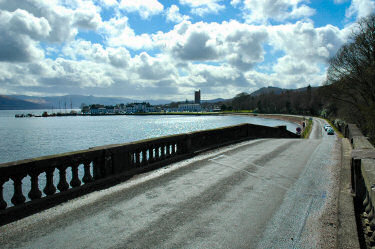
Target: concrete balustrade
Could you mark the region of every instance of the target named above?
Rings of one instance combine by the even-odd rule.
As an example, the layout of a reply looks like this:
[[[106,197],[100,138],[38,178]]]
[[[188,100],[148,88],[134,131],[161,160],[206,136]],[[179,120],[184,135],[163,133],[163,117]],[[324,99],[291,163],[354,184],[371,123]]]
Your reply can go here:
[[[5,224],[76,197],[81,196],[90,192],[108,187],[123,181],[134,175],[154,169],[191,157],[200,152],[233,143],[256,138],[299,138],[296,134],[287,131],[285,126],[275,127],[270,127],[248,124],[239,125],[215,129],[149,139],[130,143],[104,146],[92,148],[85,150],[30,159],[0,164],[0,225]],[[13,195],[9,204],[5,201],[3,195],[3,185],[9,181],[13,182]],[[24,180],[30,181],[27,185],[31,189],[26,193],[28,200],[24,194]],[[44,186],[40,186],[40,179],[44,177]],[[68,182],[68,171],[70,178]]]
[[[345,137],[351,140],[352,148],[352,158],[351,165],[353,194],[355,194],[355,209],[358,220],[362,223],[361,226],[362,230],[359,234],[363,234],[362,243],[365,243],[368,248],[375,246],[375,221],[374,217],[375,197],[375,149],[373,146],[361,132],[358,127],[352,124],[348,124],[345,129]]]

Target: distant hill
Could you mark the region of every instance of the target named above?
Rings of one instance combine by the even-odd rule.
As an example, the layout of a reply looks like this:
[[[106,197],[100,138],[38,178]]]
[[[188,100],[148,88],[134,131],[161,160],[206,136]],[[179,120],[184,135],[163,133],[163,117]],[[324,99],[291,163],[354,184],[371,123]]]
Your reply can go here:
[[[275,87],[269,86],[267,87],[263,87],[255,91],[250,94],[252,96],[258,96],[264,94],[269,94],[273,92],[273,93],[277,95],[287,91],[295,91],[297,92],[306,91],[307,87],[300,88],[296,89],[287,89]],[[311,87],[314,88],[318,88],[316,87]]]
[[[280,94],[284,91],[286,91],[286,89],[278,88],[279,87],[274,87],[268,86],[270,87],[263,87],[255,91],[250,94],[252,96],[258,96],[264,94],[268,94],[273,92],[275,94]]]
[[[39,109],[43,109],[47,108],[47,106],[43,104],[33,102],[15,98],[10,96],[0,95],[0,110],[22,110]]]
[[[200,102],[205,103],[215,103],[228,101],[230,99],[217,98],[217,99],[207,100],[203,100]]]

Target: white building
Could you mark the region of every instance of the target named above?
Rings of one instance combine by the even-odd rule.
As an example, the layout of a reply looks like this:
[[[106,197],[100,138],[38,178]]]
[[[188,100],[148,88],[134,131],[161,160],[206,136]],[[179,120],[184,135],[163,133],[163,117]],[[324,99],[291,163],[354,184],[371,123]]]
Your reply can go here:
[[[178,108],[179,112],[201,112],[202,110],[201,105],[199,104],[179,104]]]

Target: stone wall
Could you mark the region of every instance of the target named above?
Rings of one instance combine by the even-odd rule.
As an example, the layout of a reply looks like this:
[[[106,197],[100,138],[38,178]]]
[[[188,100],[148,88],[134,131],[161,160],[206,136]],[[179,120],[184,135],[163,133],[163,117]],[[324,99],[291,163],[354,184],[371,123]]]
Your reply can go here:
[[[345,128],[344,136],[350,140],[352,147],[352,154],[351,169],[353,193],[354,193],[355,208],[357,219],[360,240],[362,244],[362,248],[365,247],[370,248],[375,246],[375,221],[374,217],[375,197],[375,148],[363,135],[357,126],[353,124],[348,124]]]

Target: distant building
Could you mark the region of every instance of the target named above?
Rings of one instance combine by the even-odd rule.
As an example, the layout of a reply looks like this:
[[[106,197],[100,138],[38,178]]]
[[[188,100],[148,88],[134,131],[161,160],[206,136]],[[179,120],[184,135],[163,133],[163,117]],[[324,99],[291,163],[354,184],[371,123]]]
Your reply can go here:
[[[200,104],[179,104],[178,109],[179,112],[200,112],[202,111],[201,106]]]
[[[197,104],[200,104],[201,102],[201,94],[200,89],[199,91],[195,91],[195,102],[193,103]]]
[[[127,104],[125,108],[126,113],[144,113],[155,112],[157,111],[156,107],[153,106],[148,103],[144,102],[142,103],[135,103]]]

